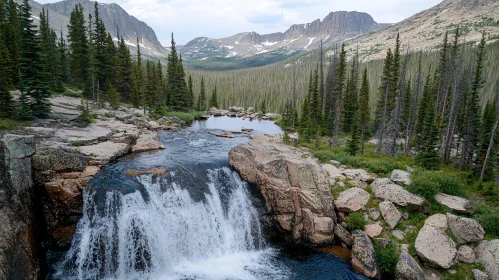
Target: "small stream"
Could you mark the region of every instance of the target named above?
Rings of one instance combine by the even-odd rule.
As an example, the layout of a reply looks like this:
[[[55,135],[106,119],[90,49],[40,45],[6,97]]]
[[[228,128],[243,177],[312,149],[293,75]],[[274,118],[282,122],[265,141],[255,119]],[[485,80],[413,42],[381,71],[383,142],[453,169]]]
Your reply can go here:
[[[239,130],[244,127],[255,129],[251,134],[281,133],[280,128],[270,121],[252,121],[226,117],[213,118],[203,121],[196,121],[189,128],[178,131],[159,132],[160,138],[167,149],[127,156],[118,161],[103,168],[90,182],[84,197],[84,215],[79,223],[69,251],[64,254],[51,255],[47,258],[52,262],[48,279],[151,279],[186,280],[249,280],[366,279],[352,272],[347,262],[333,255],[313,250],[296,249],[276,244],[270,241],[261,222],[263,207],[259,194],[228,167],[228,151],[234,146],[249,141],[249,134],[236,135],[233,139],[219,138],[210,134],[218,129]],[[168,171],[162,176],[142,175],[138,177],[130,177],[124,172],[128,169],[146,170],[153,167],[165,167]]]

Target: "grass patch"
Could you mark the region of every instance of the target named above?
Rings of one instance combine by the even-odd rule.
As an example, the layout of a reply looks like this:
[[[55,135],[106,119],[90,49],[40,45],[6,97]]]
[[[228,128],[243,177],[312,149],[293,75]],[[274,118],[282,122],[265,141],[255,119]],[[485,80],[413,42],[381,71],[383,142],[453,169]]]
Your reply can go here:
[[[183,121],[187,124],[191,123],[200,116],[203,115],[203,112],[200,112],[192,110],[191,111],[185,112],[179,112],[175,111],[171,112],[165,112],[163,115],[166,117],[177,117]]]
[[[452,267],[456,272],[455,274],[452,274],[448,271],[446,271],[443,277],[444,280],[465,280],[474,279],[472,271],[474,269],[478,269],[482,271],[483,271],[483,266],[479,264],[464,264],[458,263],[460,264],[457,264]]]
[[[424,197],[429,200],[432,200],[435,195],[440,192],[445,194],[458,196],[463,197],[467,197],[467,193],[461,179],[455,174],[450,174],[446,172],[424,171],[417,171],[412,174],[412,181],[411,185],[407,186],[408,191],[418,194]]]
[[[358,230],[364,230],[366,223],[365,219],[363,214],[359,212],[352,212],[354,213],[350,213],[346,218],[346,221],[351,231]]]
[[[9,130],[7,131],[17,130],[21,128],[21,127],[30,126],[31,124],[31,122],[22,121],[18,121],[9,119],[0,118],[0,130]]]

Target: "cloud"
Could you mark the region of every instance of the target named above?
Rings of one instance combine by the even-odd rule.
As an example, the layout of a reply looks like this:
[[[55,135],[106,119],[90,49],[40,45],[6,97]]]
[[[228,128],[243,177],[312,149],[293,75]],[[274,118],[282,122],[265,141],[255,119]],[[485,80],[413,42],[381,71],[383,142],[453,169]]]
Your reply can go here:
[[[329,12],[342,10],[366,12],[372,15],[377,22],[392,23],[402,20],[422,10],[437,4],[442,0],[386,0],[382,1],[364,0],[353,0],[349,1],[341,0],[235,0],[100,0],[109,3],[114,2],[120,5],[131,14],[151,26],[155,31],[160,41],[165,45],[169,45],[171,31],[175,34],[177,44],[184,44],[197,37],[223,38],[237,33],[254,31],[260,33],[284,32],[290,25],[310,22],[318,18],[323,19]],[[57,0],[42,0],[42,2],[53,2]]]

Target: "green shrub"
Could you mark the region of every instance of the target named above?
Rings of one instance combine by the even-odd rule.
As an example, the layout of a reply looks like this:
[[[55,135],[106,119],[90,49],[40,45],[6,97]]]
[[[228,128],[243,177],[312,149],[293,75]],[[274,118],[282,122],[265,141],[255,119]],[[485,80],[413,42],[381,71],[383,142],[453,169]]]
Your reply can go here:
[[[439,191],[439,184],[430,176],[431,172],[426,171],[419,173],[413,173],[412,179],[412,183],[407,187],[408,191],[422,196],[427,199],[432,199]]]
[[[485,205],[481,204],[474,207],[475,217],[479,222],[482,226],[486,232],[488,234],[496,236],[499,236],[499,213],[494,213],[494,211],[489,207]]]
[[[412,182],[407,188],[409,191],[420,195],[428,199],[433,199],[434,195],[440,192],[450,195],[465,197],[467,196],[464,185],[457,176],[441,172],[424,171],[420,171],[413,173]]]
[[[192,110],[188,112],[179,112],[175,111],[171,112],[165,112],[164,115],[166,117],[177,117],[188,124],[192,122],[201,115],[204,113]]]
[[[394,272],[398,261],[399,255],[399,253],[395,245],[392,243],[388,245],[384,248],[375,243],[374,246],[376,254],[377,263],[379,268],[382,273],[386,273],[390,274]]]
[[[335,155],[335,152],[331,150],[319,150],[314,152],[314,157],[318,158],[321,162],[328,162],[328,161],[333,159]]]
[[[367,159],[363,160],[360,164],[361,164],[360,168],[364,168],[371,172],[378,174],[387,174],[391,173],[391,171],[395,169],[406,170],[406,165],[396,161],[394,158],[388,158],[382,157],[384,158]]]
[[[366,223],[365,219],[363,214],[358,212],[352,212],[354,213],[350,213],[346,218],[347,223],[351,231],[358,230],[364,230]]]
[[[79,146],[83,146],[84,144],[85,143],[81,140],[75,140],[70,142],[72,146],[79,147]]]

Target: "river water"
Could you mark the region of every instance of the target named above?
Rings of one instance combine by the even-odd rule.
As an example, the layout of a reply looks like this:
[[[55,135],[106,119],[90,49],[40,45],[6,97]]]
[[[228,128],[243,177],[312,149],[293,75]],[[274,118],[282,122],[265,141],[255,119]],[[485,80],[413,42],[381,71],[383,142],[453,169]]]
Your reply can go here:
[[[366,279],[353,273],[347,262],[330,254],[316,251],[291,248],[271,242],[261,221],[263,207],[257,192],[245,183],[228,165],[228,151],[234,146],[249,141],[249,134],[237,135],[234,139],[219,138],[210,134],[218,129],[239,130],[243,127],[256,129],[250,134],[281,133],[280,128],[270,121],[253,121],[225,117],[213,118],[203,121],[196,121],[189,128],[178,131],[159,132],[160,138],[167,149],[128,156],[104,168],[90,181],[84,196],[84,215],[79,223],[69,251],[53,260],[48,279],[148,279],[189,280],[249,280]],[[138,177],[130,177],[124,172],[128,169],[149,169],[153,167],[167,167],[167,173],[163,176],[142,175]]]

